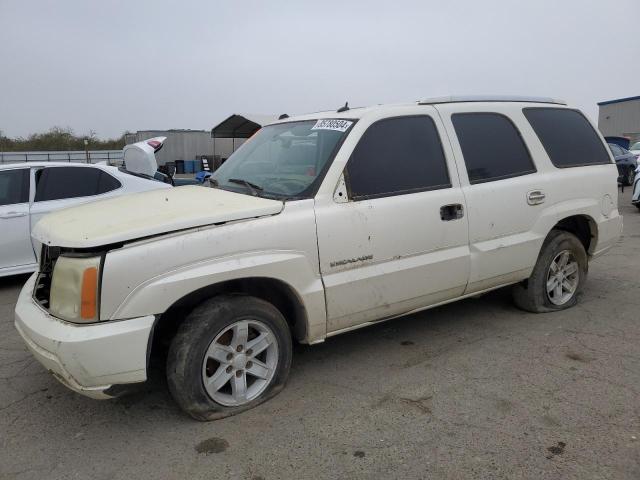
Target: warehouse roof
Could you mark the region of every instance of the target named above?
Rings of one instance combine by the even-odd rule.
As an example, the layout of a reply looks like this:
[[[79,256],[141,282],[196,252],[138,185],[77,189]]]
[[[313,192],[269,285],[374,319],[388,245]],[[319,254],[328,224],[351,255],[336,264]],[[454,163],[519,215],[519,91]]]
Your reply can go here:
[[[635,96],[633,97],[629,97],[611,100],[599,102],[598,103],[599,106],[611,104],[620,103],[629,101],[640,100],[640,96]]]
[[[264,125],[274,122],[277,118],[276,116],[249,114],[233,114],[213,128],[210,135],[214,138],[248,138]]]

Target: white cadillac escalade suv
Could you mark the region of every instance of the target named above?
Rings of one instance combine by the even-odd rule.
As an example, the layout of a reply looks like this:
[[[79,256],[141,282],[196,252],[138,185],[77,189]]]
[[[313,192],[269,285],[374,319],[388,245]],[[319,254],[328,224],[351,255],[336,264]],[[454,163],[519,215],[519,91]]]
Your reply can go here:
[[[293,341],[314,344],[340,333],[512,284],[516,305],[530,312],[558,311],[574,305],[586,280],[589,260],[611,248],[621,234],[622,220],[617,208],[617,169],[604,140],[582,113],[550,98],[449,98],[398,105],[339,110],[284,118],[259,130],[212,175],[212,188],[186,187],[123,196],[50,214],[37,224],[32,235],[43,244],[38,271],[27,282],[16,305],[15,326],[36,358],[69,388],[95,398],[110,398],[147,379],[149,358],[162,353],[170,392],[184,411],[199,420],[215,419],[253,407],[282,390],[290,370]]]

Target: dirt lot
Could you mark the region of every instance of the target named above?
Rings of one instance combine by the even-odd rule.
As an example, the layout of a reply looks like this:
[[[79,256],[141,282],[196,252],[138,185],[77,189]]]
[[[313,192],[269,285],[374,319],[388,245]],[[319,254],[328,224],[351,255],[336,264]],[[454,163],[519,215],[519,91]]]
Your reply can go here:
[[[313,347],[297,347],[289,384],[282,394],[248,413],[211,423],[198,423],[186,417],[175,407],[161,379],[150,383],[145,392],[117,400],[101,402],[83,398],[60,385],[28,354],[13,326],[13,307],[24,277],[0,280],[0,478],[26,479],[130,479],[134,478],[201,479],[228,478],[255,479],[298,478],[328,479],[345,478],[417,478],[640,479],[640,212],[630,206],[628,188],[620,202],[625,219],[625,235],[613,251],[592,263],[587,287],[578,306],[563,313],[536,315],[521,312],[511,304],[508,289],[347,334]]]

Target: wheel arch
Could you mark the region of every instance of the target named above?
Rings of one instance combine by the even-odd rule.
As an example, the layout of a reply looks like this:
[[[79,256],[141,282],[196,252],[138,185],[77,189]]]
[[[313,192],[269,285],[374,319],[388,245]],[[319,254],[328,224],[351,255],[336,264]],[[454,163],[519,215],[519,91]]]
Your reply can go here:
[[[583,245],[587,254],[592,254],[598,241],[598,227],[596,222],[591,216],[584,214],[576,214],[567,216],[558,221],[554,226],[553,229],[566,231],[575,235]]]
[[[299,342],[306,342],[308,338],[308,313],[301,297],[292,286],[281,280],[269,277],[248,277],[228,280],[208,285],[193,291],[176,300],[164,313],[160,315],[154,327],[150,353],[152,358],[164,357],[172,339],[181,323],[191,310],[204,301],[210,298],[221,295],[247,295],[262,299],[272,304],[281,312],[288,324],[294,339]]]

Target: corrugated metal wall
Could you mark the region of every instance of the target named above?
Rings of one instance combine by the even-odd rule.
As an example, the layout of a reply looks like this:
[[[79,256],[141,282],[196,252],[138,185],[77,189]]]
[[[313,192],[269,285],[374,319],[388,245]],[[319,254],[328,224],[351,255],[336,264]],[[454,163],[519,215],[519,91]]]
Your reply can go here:
[[[632,142],[640,141],[640,99],[636,99],[623,102],[613,103],[599,106],[598,127],[604,136],[622,136],[630,138]]]
[[[195,160],[204,155],[210,156],[214,155],[214,142],[209,131],[187,130],[171,130],[167,131],[151,130],[139,131],[134,134],[128,134],[125,138],[126,143],[129,144],[155,137],[162,136],[168,137],[163,147],[156,155],[159,165],[163,165],[167,162],[172,162],[176,160]],[[233,152],[233,140],[224,138],[226,139],[215,139],[215,154],[219,155],[223,158],[227,158]],[[235,146],[236,150],[242,144],[244,140],[240,139],[235,139]]]

